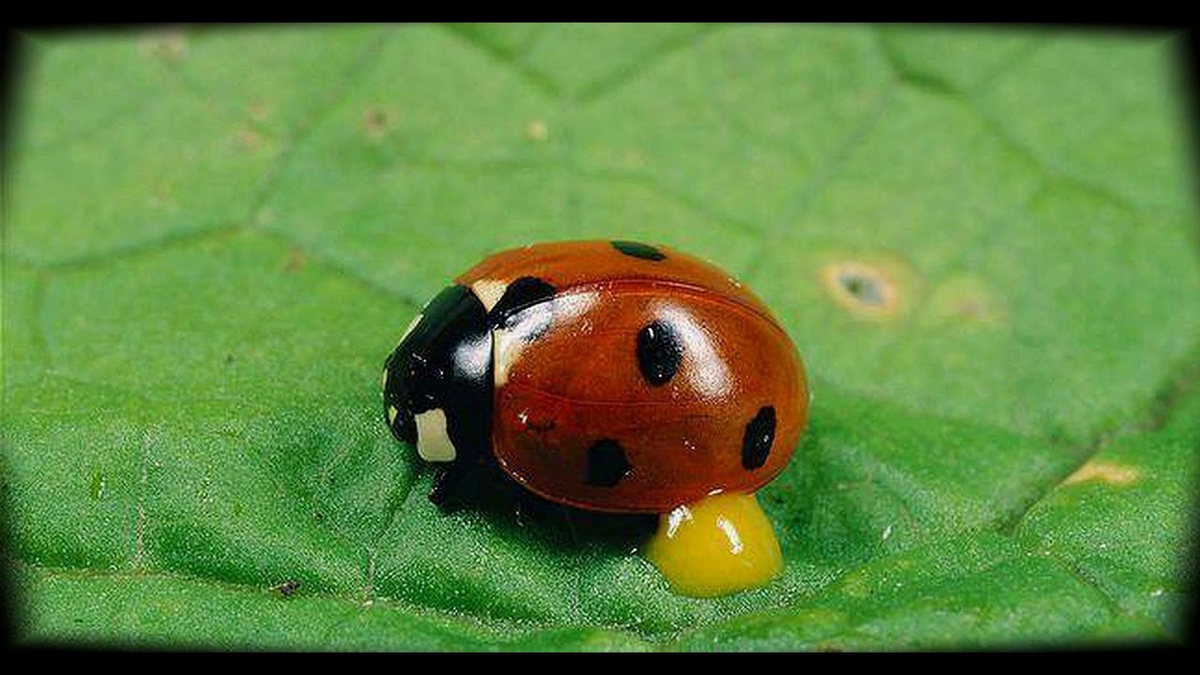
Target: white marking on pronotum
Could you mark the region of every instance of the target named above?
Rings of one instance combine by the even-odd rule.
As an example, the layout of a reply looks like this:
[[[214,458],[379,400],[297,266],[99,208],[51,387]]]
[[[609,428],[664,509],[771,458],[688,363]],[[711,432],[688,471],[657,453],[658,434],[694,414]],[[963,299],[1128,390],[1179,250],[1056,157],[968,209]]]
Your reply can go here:
[[[423,318],[423,313],[419,313],[412,319],[406,328],[399,341],[401,343],[408,337],[417,326]]]
[[[456,451],[448,436],[445,413],[440,409],[435,408],[415,416],[417,431],[417,446],[418,454],[425,460],[431,462],[449,462],[454,460],[456,456]]]
[[[507,288],[506,284],[500,281],[486,279],[482,279],[475,282],[471,285],[471,289],[484,307],[485,311],[490,312],[503,295]]]
[[[395,420],[398,415],[398,409],[394,406],[389,406],[388,411],[388,416],[389,424],[394,424]]]
[[[525,341],[519,333],[499,329],[493,331],[493,347],[494,387],[500,387],[506,384],[511,366],[518,360],[525,345]]]
[[[386,389],[386,386],[388,378],[388,371],[385,367],[382,372],[381,379],[381,389]]]

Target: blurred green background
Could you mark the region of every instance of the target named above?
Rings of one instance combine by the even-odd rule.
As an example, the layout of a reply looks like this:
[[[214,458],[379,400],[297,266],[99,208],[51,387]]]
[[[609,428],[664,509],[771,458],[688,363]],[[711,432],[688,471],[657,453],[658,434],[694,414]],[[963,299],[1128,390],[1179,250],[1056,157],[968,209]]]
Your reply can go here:
[[[908,649],[1181,641],[1194,571],[1196,469],[1200,436],[1200,295],[1193,112],[1186,110],[1179,34],[987,27],[662,25],[192,27],[23,35],[6,152],[3,242],[3,543],[17,643],[301,649]],[[676,597],[619,531],[547,517],[519,519],[504,502],[443,516],[425,500],[431,477],[381,424],[378,379],[382,361],[425,300],[488,252],[538,241],[580,238],[632,239],[672,246],[709,259],[741,278],[773,308],[805,357],[815,395],[810,428],[787,472],[760,493],[788,558],[785,576],[763,589],[713,601]]]

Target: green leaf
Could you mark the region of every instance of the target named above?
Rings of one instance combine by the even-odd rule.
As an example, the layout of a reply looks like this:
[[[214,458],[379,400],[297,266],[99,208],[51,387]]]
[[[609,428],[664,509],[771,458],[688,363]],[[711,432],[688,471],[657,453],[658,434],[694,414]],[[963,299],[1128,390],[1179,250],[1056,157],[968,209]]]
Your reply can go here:
[[[22,35],[22,64],[8,149],[2,292],[4,553],[15,596],[17,642],[218,648],[491,650],[936,649],[1183,640],[1200,442],[1200,290],[1195,182],[1177,79],[1179,36],[1032,29],[832,26],[412,26],[212,28]],[[478,507],[443,514],[425,498],[433,476],[381,423],[378,370],[405,326],[430,296],[487,253],[544,239],[625,238],[671,245],[712,260],[753,288],[774,310],[805,356],[814,395],[810,426],[789,469],[760,493],[787,560],[785,575],[765,588],[715,600],[677,597],[635,549],[645,532],[639,521],[551,509],[518,512],[510,495],[484,479]]]

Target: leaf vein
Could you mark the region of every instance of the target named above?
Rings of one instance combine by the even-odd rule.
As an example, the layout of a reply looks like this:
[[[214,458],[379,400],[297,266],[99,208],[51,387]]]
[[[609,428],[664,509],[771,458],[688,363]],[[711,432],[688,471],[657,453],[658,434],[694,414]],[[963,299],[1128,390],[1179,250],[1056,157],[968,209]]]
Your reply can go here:
[[[347,99],[369,69],[368,64],[378,56],[394,33],[396,27],[389,27],[364,44],[337,79],[337,84],[319,104],[313,106],[298,123],[282,146],[278,159],[266,173],[252,202],[246,218],[247,224],[252,224],[262,215],[267,203],[278,189],[283,175],[292,162],[297,150],[310,136],[319,123]]]
[[[516,74],[524,81],[540,92],[552,98],[559,99],[562,93],[558,86],[550,77],[538,70],[531,67],[521,59],[523,54],[505,48],[499,45],[482,40],[468,31],[464,27],[456,25],[438,24],[442,30],[487,55],[494,61],[506,67]]]
[[[1156,639],[1167,642],[1177,641],[1159,622],[1142,614],[1126,610],[1100,583],[1095,580],[1076,564],[1060,555],[1047,551],[1036,551],[1025,544],[1020,544],[1018,539],[1019,544],[1034,554],[1043,556],[1057,564],[1079,584],[1087,588],[1100,597],[1111,614],[1131,619],[1153,632]]]
[[[1174,370],[1177,374],[1167,380],[1143,406],[1143,411],[1130,420],[1116,422],[1103,430],[1091,441],[1078,447],[1082,450],[1079,461],[1054,479],[1042,494],[1034,499],[1022,510],[1000,525],[998,529],[1003,535],[1018,535],[1031,512],[1040,504],[1067,478],[1115,442],[1126,438],[1135,432],[1152,432],[1161,429],[1169,420],[1172,414],[1184,400],[1186,394],[1197,386],[1197,375],[1200,371],[1200,340],[1193,346],[1181,365]]]
[[[1131,201],[1126,197],[1109,188],[1092,182],[1075,175],[1058,162],[1042,153],[1035,147],[1019,139],[1003,123],[984,111],[977,102],[969,98],[960,99],[966,109],[980,121],[982,128],[1011,150],[1042,170],[1050,180],[1056,181],[1067,185],[1132,212],[1140,212],[1146,210],[1143,206]]]
[[[153,442],[152,430],[147,430],[144,434],[138,451],[139,471],[139,476],[135,502],[136,513],[135,534],[135,548],[132,561],[132,566],[134,573],[144,573],[145,543],[145,534],[147,519],[145,504],[148,475],[148,461],[147,457],[150,446]]]
[[[726,213],[710,204],[698,196],[668,184],[650,173],[614,168],[579,168],[579,178],[590,180],[628,183],[642,188],[672,204],[683,208],[738,232],[761,232],[762,226]]]
[[[1000,79],[1015,72],[1034,56],[1054,42],[1054,37],[1039,34],[1030,36],[1027,42],[1019,48],[1014,50],[1004,59],[983,73],[965,92],[969,97],[978,97],[983,95]]]
[[[34,362],[44,370],[48,369],[52,363],[47,333],[45,308],[48,291],[48,281],[45,274],[39,272],[35,279],[30,308],[29,325],[32,329],[32,353]]]
[[[777,249],[780,239],[791,224],[808,210],[849,159],[855,150],[861,146],[883,117],[893,98],[895,87],[890,85],[883,91],[872,111],[867,114],[832,154],[810,176],[806,183],[802,185],[786,210],[764,234],[755,255],[747,266],[746,278],[756,282],[771,252]]]
[[[394,298],[417,310],[423,307],[425,303],[415,297],[382,284],[359,272],[351,264],[317,252],[296,241],[283,231],[273,228],[251,228],[250,231],[265,235],[292,247],[328,271],[372,292],[388,297]]]
[[[643,55],[639,61],[627,65],[610,72],[573,94],[572,98],[579,104],[591,103],[619,89],[671,56],[695,47],[701,40],[723,29],[728,28],[727,24],[710,24],[695,26],[690,32],[684,32],[661,41]]]

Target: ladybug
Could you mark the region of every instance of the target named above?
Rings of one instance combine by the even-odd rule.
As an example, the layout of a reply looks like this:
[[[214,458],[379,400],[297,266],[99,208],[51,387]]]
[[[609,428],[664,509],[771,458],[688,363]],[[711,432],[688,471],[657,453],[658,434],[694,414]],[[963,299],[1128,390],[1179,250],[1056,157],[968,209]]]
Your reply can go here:
[[[415,448],[422,459],[447,467],[436,479],[429,498],[442,506],[474,464],[493,460],[518,484],[550,501],[599,512],[667,514],[716,494],[752,494],[786,468],[807,421],[809,397],[803,364],[791,339],[763,302],[744,286],[714,265],[669,248],[625,241],[581,241],[538,244],[491,255],[457,278],[417,315],[384,365],[383,392],[387,424],[397,439]]]

